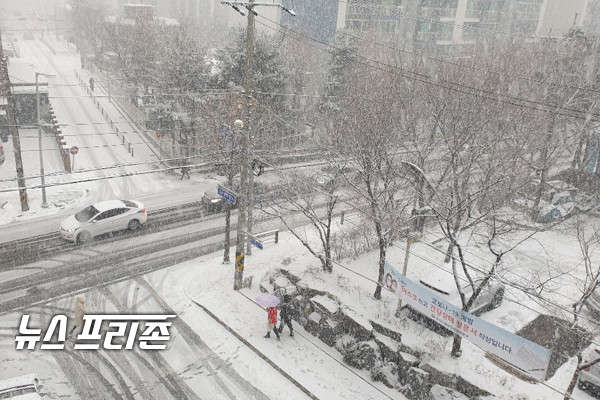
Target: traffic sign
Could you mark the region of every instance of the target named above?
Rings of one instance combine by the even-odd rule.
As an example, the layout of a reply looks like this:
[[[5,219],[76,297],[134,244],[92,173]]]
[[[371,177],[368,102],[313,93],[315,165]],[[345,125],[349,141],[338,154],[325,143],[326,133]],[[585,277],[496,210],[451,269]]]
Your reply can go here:
[[[78,149],[79,150],[77,146],[73,146],[70,148],[70,152],[72,155],[76,155],[78,153]]]
[[[218,194],[226,200],[230,202],[235,205],[236,201],[236,199],[235,194],[228,190],[220,186],[218,186],[218,191],[217,189]]]
[[[249,241],[250,243],[261,250],[263,250],[263,245],[259,240],[254,238],[250,238]]]

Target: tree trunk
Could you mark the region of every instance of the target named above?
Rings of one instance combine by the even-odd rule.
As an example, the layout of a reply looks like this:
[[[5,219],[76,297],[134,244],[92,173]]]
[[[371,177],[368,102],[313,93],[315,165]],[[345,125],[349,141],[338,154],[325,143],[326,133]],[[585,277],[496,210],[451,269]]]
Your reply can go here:
[[[545,165],[542,167],[539,186],[538,188],[533,206],[533,210],[539,209],[539,205],[544,192],[544,189],[546,185],[547,177],[547,169]]]
[[[331,236],[331,222],[333,215],[333,207],[330,207],[328,210],[326,230],[325,231],[324,244],[323,242],[325,256],[326,258],[325,271],[331,273],[333,265],[331,255],[331,244],[330,240]]]
[[[444,263],[448,263],[451,261],[454,247],[453,243],[449,243],[445,256]]]
[[[541,163],[541,170],[540,183],[538,188],[533,206],[534,210],[538,209],[544,192],[548,175],[549,162],[548,161],[549,156],[548,153],[548,149],[549,143],[553,133],[554,129],[555,116],[551,116],[550,119],[548,132],[542,145],[542,153],[540,157]]]
[[[230,261],[231,236],[230,228],[231,222],[231,208],[226,204],[225,227],[224,250],[223,263],[229,263]]]
[[[247,199],[248,203],[247,228],[247,233],[251,235],[253,232],[253,221],[254,199],[254,174],[251,170],[248,176],[248,188]],[[252,255],[252,245],[248,239],[246,245],[246,255],[248,256]],[[250,164],[252,161],[250,159]]]
[[[451,352],[451,356],[456,358],[460,357],[462,353],[461,346],[462,341],[462,337],[458,335],[454,335],[453,343]]]
[[[567,388],[565,393],[564,400],[570,400],[571,396],[579,378],[581,370],[580,367],[582,363],[582,358],[581,351],[577,356],[577,365],[572,378]]]
[[[376,222],[376,229],[379,240],[379,263],[378,284],[376,287],[374,294],[374,298],[380,300],[381,298],[381,294],[383,282],[384,272],[386,257],[386,242],[383,236],[383,232],[382,227],[380,222]]]
[[[582,134],[580,138],[571,163],[571,168],[574,169],[581,169],[582,167],[581,159],[582,153],[583,148],[585,143],[585,138],[583,134]]]
[[[330,243],[328,243],[324,250],[326,259],[324,268],[325,272],[331,273],[332,271],[331,251],[329,244]]]

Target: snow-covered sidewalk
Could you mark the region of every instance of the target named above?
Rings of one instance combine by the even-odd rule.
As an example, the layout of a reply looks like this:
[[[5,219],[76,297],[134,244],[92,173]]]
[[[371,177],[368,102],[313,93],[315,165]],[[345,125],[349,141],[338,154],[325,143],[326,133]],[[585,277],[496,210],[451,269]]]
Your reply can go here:
[[[198,333],[202,339],[225,359],[235,359],[233,367],[250,382],[262,390],[270,385],[270,374],[277,373],[271,364],[283,370],[315,397],[325,399],[405,399],[401,393],[371,380],[368,371],[352,368],[343,362],[341,354],[306,331],[294,321],[295,337],[290,338],[286,327],[279,342],[272,334],[270,339],[264,338],[267,316],[265,310],[253,301],[261,293],[259,289],[260,280],[272,269],[281,266],[294,272],[309,271],[305,278],[316,289],[329,291],[358,313],[395,326],[402,332],[402,343],[423,353],[427,363],[448,373],[459,374],[472,383],[489,391],[500,399],[512,399],[516,393],[530,399],[562,399],[561,394],[547,386],[524,381],[501,369],[485,356],[484,352],[468,342],[463,342],[463,356],[457,360],[450,356],[452,337],[441,337],[411,320],[400,320],[392,316],[398,300],[389,293],[383,293],[383,300],[374,300],[371,294],[373,284],[355,273],[375,278],[376,273],[371,252],[353,261],[343,261],[347,268],[334,267],[334,274],[325,274],[319,269],[317,261],[290,234],[282,233],[279,244],[271,244],[262,251],[255,249],[252,256],[247,257],[245,276],[254,275],[253,289],[244,288],[239,292],[233,291],[233,264],[223,264],[220,252],[182,264],[170,269],[161,293],[178,315]],[[567,387],[574,361],[568,360],[547,383],[559,391]],[[277,391],[289,398],[306,398],[307,394],[297,389],[290,380]],[[399,259],[401,249],[390,249],[390,259]],[[229,327],[241,340],[233,335],[214,318],[207,313],[205,309]],[[575,397],[585,399],[592,397],[576,388]],[[298,394],[289,396],[289,389],[295,390]],[[516,308],[515,303],[508,303],[505,307]],[[512,316],[517,311],[503,310]],[[506,320],[508,326],[499,325],[510,329],[511,322]],[[492,320],[496,320],[496,315],[490,315]]]
[[[273,250],[269,251],[267,246],[265,251],[247,258],[246,276],[254,275],[253,287],[236,292],[232,290],[233,274],[233,264],[222,264],[222,254],[215,254],[177,266],[170,271],[162,294],[179,316],[197,332],[203,340],[220,352],[223,358],[237,358],[233,366],[251,382],[263,390],[271,385],[272,373],[277,373],[270,364],[276,365],[314,396],[321,399],[404,399],[400,393],[370,379],[368,371],[357,370],[344,364],[341,354],[307,332],[294,321],[295,336],[290,338],[286,327],[279,342],[272,334],[270,339],[265,339],[267,315],[265,310],[252,301],[260,294],[258,282],[264,273],[277,263],[282,251],[286,248],[288,256],[300,256],[302,249],[291,246],[287,242],[271,245]],[[308,398],[307,394],[299,390],[289,379],[288,384],[276,389],[277,395],[271,398]],[[261,356],[251,351],[201,308],[208,309],[252,346]],[[240,352],[240,347],[246,348],[244,352]]]

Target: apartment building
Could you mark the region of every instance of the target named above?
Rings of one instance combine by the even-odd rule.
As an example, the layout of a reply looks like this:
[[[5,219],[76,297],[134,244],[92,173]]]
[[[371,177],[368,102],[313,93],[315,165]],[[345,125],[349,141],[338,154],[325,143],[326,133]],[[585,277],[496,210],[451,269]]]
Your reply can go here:
[[[599,8],[599,0],[411,0],[339,0],[337,29],[347,29],[351,31],[375,33],[393,40],[420,47],[463,45],[473,44],[482,39],[508,33],[514,36],[519,36],[526,40],[533,40],[540,36],[564,36],[573,26],[595,33],[600,33]]]
[[[429,48],[439,53],[457,46],[466,47],[486,38],[496,38],[500,35],[518,37],[529,42],[541,36],[561,37],[565,35],[574,26],[591,33],[600,33],[600,0],[304,0],[300,1],[278,0],[281,4],[296,11],[298,17],[293,17],[276,7],[256,6],[260,15],[256,19],[256,31],[276,31],[282,25],[323,42],[330,42],[337,30],[345,29],[351,32],[372,34],[393,42],[402,43],[405,47]],[[220,0],[113,0],[118,2],[121,9],[125,3],[141,3],[153,5],[157,16],[181,20],[186,18],[202,24],[217,24],[229,27],[244,26],[247,20],[229,6],[222,4]]]

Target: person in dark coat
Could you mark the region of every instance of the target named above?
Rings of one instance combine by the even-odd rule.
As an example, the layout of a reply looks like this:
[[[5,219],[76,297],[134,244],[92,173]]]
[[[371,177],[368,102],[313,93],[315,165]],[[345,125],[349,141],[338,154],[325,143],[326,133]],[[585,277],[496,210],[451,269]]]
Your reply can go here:
[[[290,336],[293,337],[292,315],[292,311],[291,298],[290,296],[286,294],[283,299],[283,301],[280,305],[280,316],[281,320],[278,332],[282,333],[285,324],[287,325],[290,331]]]
[[[181,168],[181,176],[180,180],[183,180],[184,176],[187,176],[187,179],[191,179],[190,178],[189,172],[190,168],[185,166]]]
[[[90,77],[89,82],[89,86],[91,91],[93,92],[94,90],[94,78],[92,77]]]
[[[277,321],[277,308],[275,307],[269,307],[267,309],[268,313],[267,334],[263,337],[267,338],[270,338],[270,333],[272,330],[276,334],[277,340],[280,340],[280,336],[278,331],[276,327]]]

